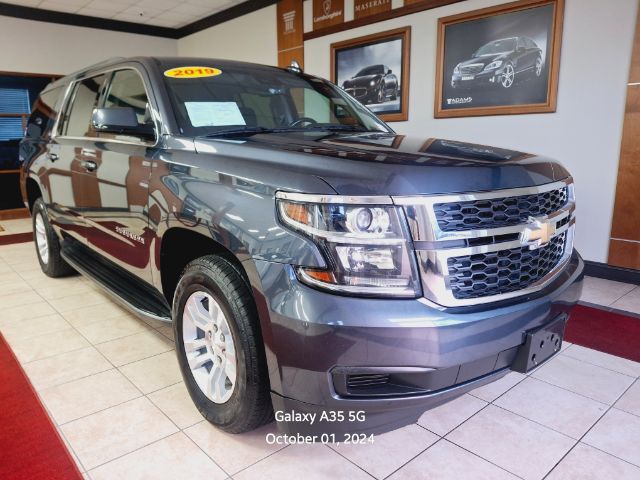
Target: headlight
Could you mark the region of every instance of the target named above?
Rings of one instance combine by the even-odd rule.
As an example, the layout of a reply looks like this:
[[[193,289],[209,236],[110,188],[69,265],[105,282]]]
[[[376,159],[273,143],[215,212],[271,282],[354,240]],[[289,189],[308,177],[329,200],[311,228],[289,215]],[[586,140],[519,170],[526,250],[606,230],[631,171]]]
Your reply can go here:
[[[376,82],[375,80],[371,80],[370,82],[370,86],[375,86]]]
[[[493,62],[485,66],[484,71],[486,71],[496,69],[501,67],[504,61],[498,60]]]
[[[458,75],[459,73],[460,75],[460,64],[457,64],[454,69],[454,74]]]
[[[390,204],[369,204],[366,198],[348,198],[337,196],[319,196],[279,192],[276,196],[279,217],[284,226],[308,237],[316,244],[322,253],[327,265],[326,269],[297,267],[296,272],[300,281],[315,287],[357,295],[415,297],[421,294],[414,257],[408,240],[409,236],[402,210]]]

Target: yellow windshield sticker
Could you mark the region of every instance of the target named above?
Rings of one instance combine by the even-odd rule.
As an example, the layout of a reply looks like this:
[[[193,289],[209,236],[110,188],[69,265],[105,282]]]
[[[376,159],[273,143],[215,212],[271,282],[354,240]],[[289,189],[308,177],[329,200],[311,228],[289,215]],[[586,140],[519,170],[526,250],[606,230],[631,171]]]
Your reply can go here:
[[[195,66],[185,66],[183,67],[178,67],[165,71],[164,74],[165,76],[173,78],[195,78],[210,77],[219,75],[223,72],[219,69],[211,67]]]

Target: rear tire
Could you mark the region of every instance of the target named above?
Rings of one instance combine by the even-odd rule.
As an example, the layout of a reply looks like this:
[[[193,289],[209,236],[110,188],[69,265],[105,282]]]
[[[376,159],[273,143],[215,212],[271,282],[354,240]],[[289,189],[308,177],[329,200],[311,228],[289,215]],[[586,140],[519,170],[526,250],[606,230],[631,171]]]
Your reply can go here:
[[[75,273],[74,269],[64,261],[60,254],[61,249],[59,239],[57,235],[50,224],[45,204],[42,198],[38,198],[34,203],[32,210],[32,222],[37,255],[42,271],[48,276],[54,278],[66,276]]]
[[[196,259],[187,265],[177,286],[173,304],[174,334],[179,365],[188,391],[197,408],[208,421],[225,431],[232,433],[240,433],[252,430],[272,420],[273,416],[267,368],[257,312],[250,288],[236,267],[225,259],[212,255]]]

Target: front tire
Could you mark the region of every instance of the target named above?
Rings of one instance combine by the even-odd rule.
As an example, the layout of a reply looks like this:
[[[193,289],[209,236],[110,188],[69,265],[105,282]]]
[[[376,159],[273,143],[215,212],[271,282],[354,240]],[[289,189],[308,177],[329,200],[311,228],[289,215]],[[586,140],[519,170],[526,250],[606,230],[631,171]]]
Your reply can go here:
[[[500,85],[505,89],[509,89],[514,84],[515,80],[515,70],[512,64],[508,63],[504,68],[504,70],[500,78]]]
[[[270,421],[274,417],[270,400],[268,374],[257,312],[249,287],[235,266],[224,258],[206,255],[187,264],[176,290],[173,309],[174,334],[179,365],[187,388],[197,408],[208,421],[225,431],[232,433],[240,433],[252,430]]]
[[[59,239],[52,227],[50,223],[45,204],[41,197],[34,202],[32,209],[32,222],[37,255],[42,271],[48,276],[54,278],[66,276],[73,274],[74,272],[73,268],[62,259],[60,252],[61,249]]]

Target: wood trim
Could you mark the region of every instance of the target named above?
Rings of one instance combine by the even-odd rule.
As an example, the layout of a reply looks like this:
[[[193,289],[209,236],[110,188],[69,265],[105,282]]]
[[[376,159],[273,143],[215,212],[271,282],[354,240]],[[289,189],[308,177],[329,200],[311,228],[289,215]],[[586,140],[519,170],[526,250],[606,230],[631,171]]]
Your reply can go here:
[[[434,118],[444,118],[501,115],[541,113],[552,113],[556,111],[559,72],[564,10],[564,0],[520,0],[515,2],[494,6],[450,16],[438,19],[438,29],[434,113]],[[548,87],[546,103],[509,106],[463,108],[452,110],[443,110],[441,104],[443,86],[444,54],[444,37],[446,27],[453,24],[480,19],[495,15],[508,13],[542,6],[549,4],[554,4],[554,16],[552,29],[553,37],[551,51],[551,65],[548,71]]]
[[[5,170],[0,170],[0,174],[18,174],[22,171],[19,169],[9,169]]]
[[[26,208],[15,208],[17,209],[12,209],[0,210],[0,220],[18,219],[25,218],[30,218],[30,211]]]
[[[399,37],[403,39],[402,66],[402,72],[401,85],[402,89],[401,98],[402,111],[398,113],[386,114],[385,113],[375,114],[382,120],[388,122],[408,120],[410,79],[411,28],[409,26],[399,28],[376,33],[340,42],[332,43],[330,47],[331,56],[330,69],[331,81],[337,85],[336,70],[336,55],[338,50],[354,47],[388,39]]]
[[[460,2],[464,0],[422,0],[418,2],[384,12],[379,13],[345,22],[341,24],[323,28],[309,32],[304,34],[304,41],[306,41],[340,32],[399,17]]]

